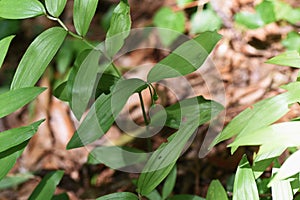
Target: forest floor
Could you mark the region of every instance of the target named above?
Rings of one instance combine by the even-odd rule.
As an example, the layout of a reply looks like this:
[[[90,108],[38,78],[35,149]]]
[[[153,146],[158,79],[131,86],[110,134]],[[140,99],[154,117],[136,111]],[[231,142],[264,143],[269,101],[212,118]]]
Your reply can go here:
[[[185,77],[190,81],[196,94],[219,101],[226,107],[223,121],[225,125],[236,115],[259,100],[267,98],[283,92],[278,86],[295,80],[298,74],[297,70],[286,67],[266,64],[265,61],[285,51],[281,42],[291,30],[300,31],[299,26],[292,26],[288,24],[272,23],[264,27],[253,30],[244,29],[237,26],[233,20],[234,14],[242,10],[251,10],[258,1],[250,0],[212,0],[214,8],[223,20],[223,27],[218,31],[223,37],[201,70]],[[77,125],[67,105],[53,97],[48,89],[34,103],[35,108],[30,113],[30,108],[25,108],[2,120],[0,126],[2,130],[26,124],[31,120],[38,119],[44,117],[48,119],[48,123],[43,124],[10,174],[32,171],[36,176],[17,187],[0,191],[0,200],[13,199],[26,199],[44,175],[49,171],[62,168],[66,173],[58,187],[58,193],[64,191],[68,193],[71,199],[92,199],[102,195],[119,191],[136,191],[132,180],[138,177],[138,174],[128,173],[108,168],[104,165],[91,165],[85,164],[89,147],[66,152],[65,148]],[[178,174],[174,194],[193,194],[205,196],[209,183],[214,179],[219,179],[225,185],[230,182],[240,159],[243,154],[252,155],[256,148],[241,148],[232,156],[227,147],[228,142],[224,142],[218,145],[206,155],[199,158],[199,153],[207,138],[210,142],[214,135],[206,135],[209,125],[200,127],[192,143],[178,161]],[[5,84],[12,75],[13,70],[34,35],[32,25],[45,28],[55,25],[47,22],[43,18],[23,20],[21,27],[21,34],[16,36],[17,41],[13,43],[0,76],[1,84]],[[151,21],[154,14],[160,6],[169,6],[176,10],[176,4],[174,0],[157,1],[143,0],[130,0],[133,24],[135,28],[151,25]],[[119,65],[138,66],[156,62],[164,56],[153,50],[131,52],[117,61]],[[105,0],[101,9],[92,24],[90,31],[91,40],[103,40],[105,33],[99,27],[98,17],[115,1]],[[300,105],[293,105],[292,109],[281,121],[286,121],[300,115]],[[165,96],[164,104],[168,105],[177,101],[171,91],[166,90],[160,95]],[[111,140],[118,140],[122,134],[116,125],[108,133]],[[68,2],[69,9],[64,12],[64,21],[71,28],[72,5]],[[156,135],[151,142],[155,148],[165,140],[166,135]],[[42,86],[51,87],[51,79],[47,75],[38,83]],[[184,97],[189,95],[182,89],[175,92]],[[290,0],[291,5],[299,7],[299,2]],[[134,146],[144,146],[137,141],[131,141]],[[136,71],[129,73],[139,73],[143,75],[144,71]],[[214,127],[217,132],[222,127],[218,126]],[[135,120],[142,116],[139,112]],[[207,82],[206,76],[213,79]],[[189,26],[187,22],[187,32],[189,32]],[[130,107],[135,105],[134,100]],[[216,75],[214,69],[220,74]],[[30,118],[31,113],[34,117]]]

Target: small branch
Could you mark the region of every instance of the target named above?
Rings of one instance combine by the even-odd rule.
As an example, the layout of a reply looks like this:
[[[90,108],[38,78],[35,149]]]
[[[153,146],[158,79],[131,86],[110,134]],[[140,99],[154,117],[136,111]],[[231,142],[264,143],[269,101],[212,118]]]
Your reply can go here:
[[[138,92],[141,105],[143,114],[144,121],[147,126],[149,123],[149,121],[148,121],[145,109],[145,107],[143,99],[141,92]]]

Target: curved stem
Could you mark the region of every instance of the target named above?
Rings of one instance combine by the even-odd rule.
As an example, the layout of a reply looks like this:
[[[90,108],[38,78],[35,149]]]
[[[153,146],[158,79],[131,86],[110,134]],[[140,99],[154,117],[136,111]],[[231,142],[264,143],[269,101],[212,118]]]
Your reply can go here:
[[[139,96],[139,97],[141,104],[143,115],[144,121],[147,126],[149,123],[149,121],[148,121],[145,109],[145,107],[143,99],[141,92],[138,92]]]

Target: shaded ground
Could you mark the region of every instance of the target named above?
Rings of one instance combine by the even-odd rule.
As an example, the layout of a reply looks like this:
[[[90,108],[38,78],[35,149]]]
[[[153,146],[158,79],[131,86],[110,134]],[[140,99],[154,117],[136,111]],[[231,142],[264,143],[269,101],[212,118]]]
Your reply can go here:
[[[284,92],[278,86],[296,79],[297,71],[289,68],[270,65],[263,63],[268,59],[284,51],[281,41],[292,30],[300,31],[298,27],[273,23],[263,28],[249,31],[237,27],[232,20],[235,13],[253,6],[254,1],[248,0],[234,0],[230,1],[216,0],[211,3],[222,19],[225,26],[218,32],[224,36],[201,71],[187,76],[197,94],[218,99],[218,95],[221,91],[224,83],[226,113],[225,124],[240,112],[259,100]],[[42,177],[47,171],[57,169],[64,169],[66,173],[57,192],[67,191],[71,199],[92,199],[98,196],[118,191],[134,191],[135,187],[131,182],[139,175],[112,170],[102,165],[93,166],[84,164],[88,153],[87,149],[81,149],[69,151],[64,150],[67,142],[73,134],[76,125],[67,105],[52,97],[50,91],[39,96],[35,104],[35,108],[32,112],[27,108],[21,110],[1,121],[0,128],[5,129],[19,126],[43,117],[49,120],[43,125],[13,169],[12,173],[31,171],[36,174],[35,178],[15,188],[0,192],[0,199],[26,199]],[[245,153],[251,155],[256,148],[242,148],[231,157],[225,143],[220,144],[201,160],[198,156],[208,125],[200,127],[192,145],[180,158],[178,164],[178,175],[174,193],[183,194],[194,194],[205,196],[209,183],[214,179],[220,179],[224,185],[232,176],[241,157]],[[37,18],[23,21],[21,30],[13,44],[0,76],[1,84],[5,85],[12,75],[13,68],[17,63],[26,47],[37,32],[30,27],[34,24],[37,29],[53,26],[43,18]],[[176,9],[174,0],[158,1],[143,0],[145,1],[131,0],[133,27],[142,27],[151,24],[151,19],[156,10],[163,5],[167,5]],[[156,62],[163,57],[165,53],[152,50],[134,52],[117,61],[119,65],[134,66]],[[113,1],[106,0],[99,7],[99,11],[92,24],[90,32],[90,40],[99,40],[104,39],[104,31],[99,28],[99,19],[101,15]],[[214,74],[214,67],[219,71],[222,82],[221,87],[209,87],[201,75]],[[164,88],[160,88],[162,104],[167,105],[177,101],[172,93]],[[68,8],[63,16],[65,22],[72,30],[72,2],[68,1]],[[119,140],[122,133],[117,127],[113,127],[108,133],[111,140]],[[294,105],[292,110],[282,121],[290,119],[300,115],[299,106]],[[166,135],[157,135],[152,139],[153,147],[157,146],[165,140]],[[51,87],[51,71],[40,81],[40,85]],[[137,122],[141,117],[141,113],[137,112],[131,115]],[[183,89],[177,93],[183,98],[189,96]],[[139,141],[131,141],[132,146],[143,146],[144,144]],[[133,98],[130,107],[135,107],[136,102]],[[299,6],[296,1],[289,1],[295,6]],[[138,71],[141,75],[146,74],[142,71]]]

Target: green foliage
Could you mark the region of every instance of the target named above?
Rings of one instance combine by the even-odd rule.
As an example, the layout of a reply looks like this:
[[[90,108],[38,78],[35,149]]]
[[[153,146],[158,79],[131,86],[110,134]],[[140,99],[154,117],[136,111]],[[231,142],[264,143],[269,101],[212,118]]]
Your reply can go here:
[[[287,36],[283,41],[282,39],[282,43],[286,48],[286,49],[291,51],[294,50],[298,51],[300,54],[300,34],[294,31],[290,32],[289,32]]]
[[[207,192],[206,200],[224,200],[228,199],[226,192],[221,183],[217,180],[213,180],[210,185]]]
[[[174,188],[176,182],[177,170],[176,165],[175,165],[167,177],[164,184],[162,191],[162,195],[161,199],[163,200],[167,198],[170,195]]]
[[[62,178],[64,173],[63,171],[53,171],[55,172],[48,173],[42,180],[34,190],[31,195],[30,194],[29,200],[51,200],[56,188],[56,187]]]
[[[5,38],[0,41],[0,48],[1,46],[0,51],[0,68],[1,68],[6,55],[10,44],[12,40],[15,36],[9,36]]]
[[[59,16],[63,11],[67,2],[67,0],[45,0],[45,2],[47,10],[51,15],[55,17],[59,17]]]
[[[268,60],[266,63],[281,65],[284,65],[293,67],[300,68],[300,56],[298,52],[296,51],[288,51],[279,55]]]
[[[119,200],[138,200],[138,198],[135,194],[127,192],[118,192],[120,193],[115,193],[103,196],[96,199],[97,200],[112,200],[110,199]]]
[[[0,190],[1,190],[17,186],[17,185],[21,184],[34,177],[31,173],[26,173],[22,174],[19,174],[8,176],[4,178],[0,181]]]

